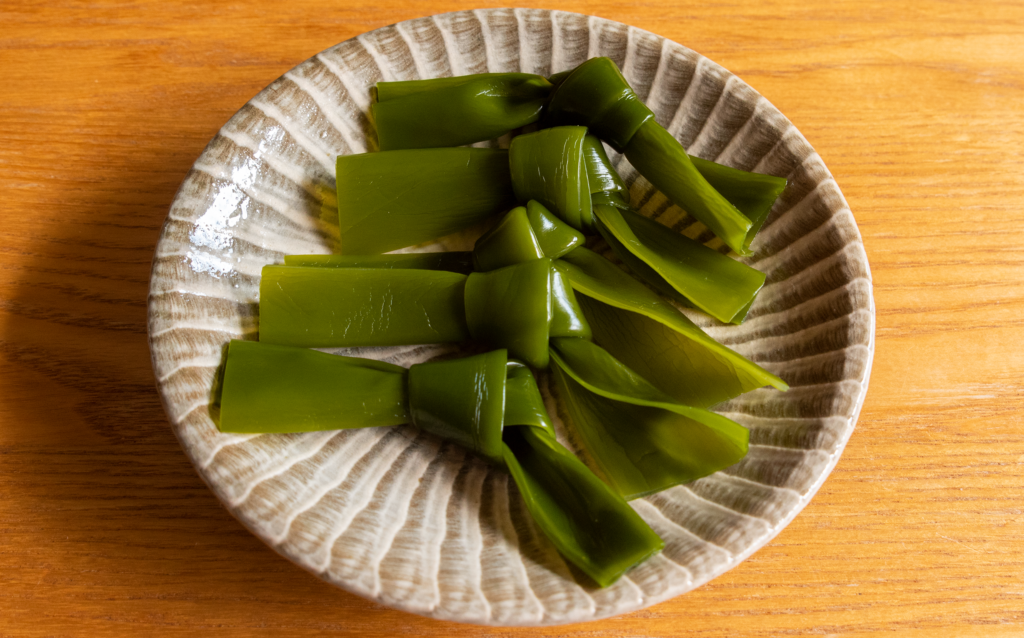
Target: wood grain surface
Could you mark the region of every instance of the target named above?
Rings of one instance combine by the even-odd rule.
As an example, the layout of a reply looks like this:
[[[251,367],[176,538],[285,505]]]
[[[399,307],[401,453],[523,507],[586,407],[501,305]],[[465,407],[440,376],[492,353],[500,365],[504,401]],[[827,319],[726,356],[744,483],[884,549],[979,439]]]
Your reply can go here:
[[[149,0],[35,3],[7,0],[0,7],[0,619],[0,636],[238,635],[649,636],[900,635],[911,636],[1024,636],[1024,431],[1024,229],[1024,6],[1014,2],[758,2],[568,2],[537,5],[597,15],[641,27],[693,48],[742,77],[786,114],[822,155],[850,203],[872,264],[877,308],[877,347],[870,390],[857,428],[837,468],[811,504],[775,540],[737,568],[693,593],[633,614],[583,625],[523,630],[453,625],[383,608],[325,584],[266,548],[227,513],[199,479],[173,436],[155,390],[146,337],[146,301],[153,248],[176,187],[206,143],[235,110],[280,74],[320,50],[366,31],[408,18],[499,3],[425,2],[287,2],[207,3],[193,7]]]

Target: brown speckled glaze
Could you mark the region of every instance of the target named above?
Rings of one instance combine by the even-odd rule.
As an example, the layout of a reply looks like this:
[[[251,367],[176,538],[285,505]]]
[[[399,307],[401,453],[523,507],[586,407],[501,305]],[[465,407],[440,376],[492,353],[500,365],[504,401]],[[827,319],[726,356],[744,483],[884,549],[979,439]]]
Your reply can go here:
[[[230,511],[270,547],[326,580],[380,603],[432,617],[485,624],[532,625],[577,622],[633,611],[688,591],[733,567],[777,534],[807,503],[836,463],[856,421],[866,391],[874,340],[874,310],[869,267],[853,215],[820,157],[780,112],[737,77],[682,45],[625,25],[589,16],[543,10],[499,9],[455,13],[402,22],[342,43],[300,64],[265,89],[228,121],[189,171],[172,206],[155,254],[149,302],[149,329],[155,373],[169,420],[200,475]],[[596,55],[612,57],[661,122],[695,154],[741,168],[783,176],[791,180],[754,245],[750,263],[767,273],[767,283],[742,326],[725,326],[699,313],[688,313],[714,337],[788,380],[792,391],[757,390],[715,408],[752,429],[751,452],[742,462],[712,476],[633,502],[636,509],[666,541],[666,551],[632,570],[613,586],[599,591],[560,558],[527,515],[522,499],[505,472],[411,427],[284,435],[220,434],[212,420],[210,401],[224,347],[229,340],[257,338],[259,269],[291,253],[328,253],[338,248],[334,176],[334,156],[376,148],[367,114],[370,87],[376,82],[494,71],[557,72]],[[621,158],[613,155],[643,213],[719,248],[721,243],[657,192]],[[383,348],[346,351],[406,365],[432,357],[444,348]],[[422,248],[464,249],[471,237],[464,234]],[[558,415],[557,402],[548,394],[549,410]]]

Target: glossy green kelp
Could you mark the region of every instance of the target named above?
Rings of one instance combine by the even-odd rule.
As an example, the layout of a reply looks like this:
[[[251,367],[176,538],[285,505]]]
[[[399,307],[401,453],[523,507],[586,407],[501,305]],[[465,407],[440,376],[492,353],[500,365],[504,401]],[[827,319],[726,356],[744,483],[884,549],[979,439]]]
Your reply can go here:
[[[371,116],[377,131],[381,151],[389,150],[457,146],[494,139],[513,130],[537,121],[553,87],[543,76],[521,73],[488,73],[449,78],[401,82],[377,82],[377,101],[371,107]]]
[[[304,267],[271,265],[263,267],[260,288],[260,340],[267,343],[308,347],[382,346],[400,344],[425,344],[459,342],[470,338],[463,308],[467,275],[438,270]]]
[[[408,369],[379,362],[256,342],[234,341],[229,345],[221,401],[221,431],[275,433],[410,424],[473,450],[493,462],[507,466],[536,524],[564,556],[602,586],[610,585],[629,569],[663,548],[664,544],[627,503],[556,441],[532,373],[523,364],[508,360],[504,350],[448,361],[417,364]]]
[[[548,364],[548,341],[551,323],[552,264],[549,259],[537,259],[489,271],[472,273],[466,280],[465,314],[470,333],[476,340],[505,347],[518,358],[537,368],[546,368]]]
[[[418,244],[466,229],[514,206],[515,198],[511,183],[507,149],[441,148],[390,151],[338,156],[336,171],[341,252],[347,255],[378,254]]]
[[[747,232],[743,247],[749,249],[752,241],[764,224],[775,202],[785,189],[787,182],[785,178],[745,171],[693,156],[689,156],[695,168],[708,182],[715,189],[752,222],[751,227]]]
[[[740,170],[694,156],[688,155],[695,168],[708,183],[752,222],[751,228],[747,233],[744,246],[749,248],[751,241],[763,225],[774,203],[785,188],[788,181],[784,178]],[[629,189],[611,164],[601,142],[596,136],[587,134],[584,151],[587,162],[593,205],[603,204],[629,209]]]
[[[552,437],[540,435],[535,428],[513,428],[506,438],[506,463],[533,518],[562,555],[591,577],[602,587],[612,584],[627,570],[664,548],[664,542],[629,506],[623,499],[605,484],[571,452],[562,446]]]
[[[411,366],[408,372],[408,398],[411,421],[416,426],[475,451],[496,463],[502,463],[502,434],[506,399],[507,351],[496,350],[486,354],[445,361],[422,363]]]
[[[591,328],[594,341],[623,363],[680,403],[697,407],[707,407],[756,388],[770,385],[781,390],[788,390],[788,385],[776,376],[711,338],[670,303],[602,257],[584,248],[578,248],[556,262],[556,267],[567,276],[577,294],[577,299]]]
[[[598,137],[609,144],[617,151],[622,152],[640,127],[646,122],[654,119],[653,113],[638,97],[628,84],[613,61],[605,57],[588,59],[573,70],[560,81],[553,92],[541,120],[542,128],[571,125],[586,126]]]
[[[545,257],[539,238],[532,230],[526,207],[520,206],[509,211],[499,222],[476,241],[472,254],[475,268],[480,271],[486,271]]]
[[[594,207],[600,233],[615,253],[636,274],[653,285],[661,292],[670,296],[683,298],[720,321],[739,323],[766,279],[763,273],[666,227],[658,222],[629,210],[599,205]]]
[[[738,254],[749,254],[747,235],[753,223],[716,191],[697,170],[678,141],[655,121],[652,111],[641,102],[628,84],[615,64],[609,58],[593,58],[580,65],[559,84],[553,93],[542,119],[542,126],[580,125],[589,127],[593,133],[619,151],[624,153],[634,167],[670,199],[706,225]]]
[[[751,254],[749,247],[752,236],[753,223],[715,189],[703,177],[678,141],[652,118],[639,128],[624,151],[625,156],[638,171],[670,200],[677,204],[693,217],[702,222],[731,249],[742,256]]]
[[[541,204],[534,200],[530,200],[526,206],[530,226],[536,237],[544,255],[549,258],[556,259],[585,243],[585,237],[578,231],[556,217]]]
[[[409,409],[405,398],[406,370],[402,367],[374,360],[329,355],[313,350],[256,342],[235,340],[230,342],[222,387],[219,429],[224,432],[268,433],[312,431],[398,425],[409,422]]]
[[[662,392],[595,344],[581,339],[564,338],[551,340],[554,377],[570,414],[572,424],[586,451],[608,483],[627,499],[637,498],[706,476],[738,462],[747,453],[749,434],[747,429],[721,415],[702,409],[681,404]]]
[[[282,266],[264,266],[261,282],[260,339],[266,343],[308,347],[382,346],[453,343],[474,339],[493,346],[506,348],[516,357],[540,369],[548,366],[548,339],[553,325],[559,336],[582,336],[590,334],[578,304],[567,283],[554,272],[551,259],[541,258],[469,275],[441,270],[393,268]]]
[[[536,200],[561,219],[574,228],[587,231],[593,228],[593,218],[584,144],[587,131],[584,127],[567,126],[547,129],[515,137],[509,147],[509,161],[513,189],[520,203]]]
[[[529,367],[518,360],[509,360],[507,364],[505,388],[505,410],[503,416],[503,426],[531,426],[543,430],[545,435],[555,437],[554,427],[546,410],[543,398],[538,388],[534,377]]]
[[[619,258],[639,277],[652,285],[661,292],[705,311],[723,322],[741,322],[765,279],[762,273],[633,211],[628,204],[628,193],[623,182],[608,159],[600,142],[595,136],[587,135],[587,165],[597,229]]]
[[[589,133],[585,138],[584,145],[584,156],[586,164],[593,206],[603,205],[621,208],[629,208],[630,197],[628,188],[624,181],[612,165],[608,157],[603,144],[598,137]]]

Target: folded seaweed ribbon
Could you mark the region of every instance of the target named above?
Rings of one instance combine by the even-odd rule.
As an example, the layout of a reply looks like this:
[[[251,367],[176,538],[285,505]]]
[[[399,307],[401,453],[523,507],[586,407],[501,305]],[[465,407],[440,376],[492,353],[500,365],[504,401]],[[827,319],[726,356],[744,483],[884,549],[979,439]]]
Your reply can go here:
[[[509,358],[504,350],[453,360],[415,364],[408,369],[376,360],[338,356],[307,349],[244,341],[230,342],[221,397],[220,429],[227,432],[289,432],[393,426],[408,423],[471,449],[492,462],[508,468],[534,521],[562,555],[603,587],[613,583],[623,572],[664,548],[663,541],[616,492],[610,489],[568,450],[558,443],[530,368]]]

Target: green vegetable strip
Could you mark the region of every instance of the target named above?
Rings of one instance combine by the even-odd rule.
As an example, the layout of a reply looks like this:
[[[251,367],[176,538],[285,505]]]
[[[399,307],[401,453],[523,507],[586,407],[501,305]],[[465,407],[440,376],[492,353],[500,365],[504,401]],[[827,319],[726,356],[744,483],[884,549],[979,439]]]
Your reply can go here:
[[[473,258],[470,252],[450,251],[452,252],[437,252],[373,255],[340,255],[336,254],[290,255],[284,257],[285,266],[355,268],[442,270],[467,274],[473,270]]]
[[[739,255],[750,255],[748,234],[753,227],[752,222],[712,187],[696,168],[678,141],[652,118],[639,128],[624,151],[626,157],[635,168],[668,198],[704,224]]]
[[[553,93],[542,120],[542,126],[561,126],[571,124],[586,126],[599,137],[624,154],[635,168],[670,199],[706,225],[730,247],[739,254],[749,254],[747,234],[752,227],[751,220],[747,218],[712,187],[695,167],[677,140],[655,121],[653,114],[638,98],[613,62],[607,58],[593,58],[583,63],[561,82]]]
[[[433,78],[417,80],[395,81],[385,81],[377,82],[372,91],[375,101],[379,103],[404,98],[422,93],[453,88],[472,82],[483,74]]]
[[[593,343],[579,339],[554,339],[552,356],[555,366],[576,383],[559,385],[571,393],[589,392],[616,403],[613,409],[619,413],[635,413],[635,418],[620,420],[593,417],[586,409],[570,410],[576,430],[587,443],[585,448],[619,492],[630,499],[709,475],[739,461],[747,453],[749,437],[747,429],[725,417],[706,410],[680,404],[669,397]],[[669,438],[679,436],[675,444],[668,443],[658,462],[654,462],[646,450],[651,444],[650,437]],[[645,431],[639,424],[649,425],[656,422],[680,429],[676,432]],[[577,396],[569,405],[593,405],[602,403],[599,399]],[[632,440],[627,446],[609,444],[610,440]],[[675,416],[660,415],[650,408],[670,412]],[[626,405],[638,406],[640,410],[633,410]],[[643,480],[637,483],[636,476],[642,476]]]
[[[561,337],[577,337],[590,340],[592,336],[591,330],[585,319],[567,276],[560,270],[552,267],[551,274],[552,279],[551,296],[551,324],[549,334],[550,338]]]
[[[382,82],[377,85],[377,102],[371,106],[371,117],[375,123],[381,151],[403,149],[457,146],[493,139],[538,120],[553,86],[542,76],[521,73],[465,75],[457,79],[425,80],[409,82]]]
[[[620,361],[677,401],[689,406],[706,407],[756,388],[770,385],[784,391],[789,387],[784,381],[714,340],[669,303],[604,258],[584,248],[578,248],[557,262],[555,266],[569,278],[596,342]]]
[[[521,362],[514,360],[509,360],[506,367],[507,376],[505,384],[505,408],[503,421],[504,427],[515,426],[530,426],[550,437],[555,437],[554,427],[547,413],[544,402],[530,368]]]
[[[706,408],[754,389],[770,385],[784,391],[788,389],[787,384],[761,367],[724,346],[694,339],[646,315],[623,309],[581,294],[578,299],[593,333],[594,341],[606,349],[610,354],[677,401],[686,405]]]
[[[694,156],[688,155],[695,168],[715,190],[752,222],[744,243],[745,248],[749,248],[751,242],[764,223],[773,205],[786,186],[787,180],[783,178],[736,169]],[[629,193],[628,188],[610,162],[602,144],[596,136],[587,134],[584,148],[594,205],[603,204],[625,209],[629,209]]]
[[[746,239],[747,247],[763,224],[775,201],[785,188],[787,181],[783,178],[736,169],[694,156],[688,155],[695,168],[715,190],[753,222]],[[629,207],[629,189],[611,164],[600,140],[595,135],[587,134],[584,149],[593,202],[625,209]]]
[[[571,287],[561,274],[555,273],[550,259],[539,258],[489,271],[466,275],[438,270],[371,268],[265,266],[261,282],[260,339],[267,343],[308,347],[387,346],[461,342],[472,338],[494,346],[507,348],[514,356],[540,369],[548,366],[548,339],[554,329],[556,336],[589,336],[590,332]],[[533,236],[528,225],[519,229]]]
[[[535,199],[557,216],[574,228],[583,230],[592,228],[593,222],[589,185],[584,150],[585,128],[568,126],[547,129],[515,137],[512,141],[509,151],[509,163],[514,191],[521,204]]]
[[[382,362],[330,355],[312,350],[235,340],[230,342],[221,394],[220,431],[249,433],[296,432],[397,425],[409,422],[408,406],[405,397],[405,369]]]
[[[661,283],[658,288],[664,292],[666,288],[689,300],[696,306],[723,322],[731,322],[741,310],[748,307],[764,283],[765,274],[670,229],[655,221],[631,211],[598,205],[595,209],[601,234],[617,254],[630,268],[643,274],[646,280]],[[645,272],[645,267],[653,272]]]
[[[506,266],[541,258],[545,256],[539,241],[533,230],[525,207],[520,206],[509,211],[496,225],[477,240],[473,252],[473,262],[477,270],[484,271],[494,270]]]
[[[598,230],[616,254],[637,276],[653,286],[660,292],[689,306],[700,308],[721,321],[741,323],[765,278],[763,274],[632,211],[625,185],[609,161],[601,143],[595,136],[587,135],[587,170],[592,192],[592,203]],[[728,169],[735,185],[741,182],[736,174],[742,172]]]
[[[688,338],[711,346],[715,341],[669,303],[606,259],[586,248],[578,248],[555,263],[555,267],[567,275],[575,291],[614,306],[650,317],[683,334]]]
[[[699,422],[718,433],[723,439],[724,444],[739,451],[739,456],[730,463],[745,455],[749,438],[748,430],[734,421],[713,412],[679,403],[661,391],[592,342],[576,338],[552,338],[553,357],[568,375],[588,390],[609,399],[639,405],[664,409]]]
[[[538,433],[536,428],[509,428],[506,435],[505,461],[533,518],[563,556],[582,570],[603,588],[612,584],[626,571],[663,549],[664,543],[622,498],[613,492],[570,452],[551,437]]]
[[[592,201],[624,208],[629,208],[629,190],[625,183],[612,165],[599,138],[591,134],[587,134],[584,141],[584,154],[591,193]]]
[[[503,463],[502,429],[504,421],[507,356],[505,350],[496,350],[486,354],[441,362],[429,362],[411,366],[408,373],[408,395],[412,422],[419,427],[477,452],[496,463]]]
[[[602,586],[610,585],[625,571],[663,548],[663,542],[624,501],[556,440],[530,369],[508,360],[503,350],[457,360],[419,364],[408,369],[370,360],[339,357],[314,351],[236,340],[229,345],[221,403],[221,430],[236,432],[288,432],[393,425],[411,421],[417,427],[462,444],[492,460],[507,465],[536,523],[561,553]]]
[[[747,448],[729,445],[729,439],[698,421],[669,410],[617,401],[588,390],[573,378],[557,359],[553,359],[553,373],[560,395],[564,399],[573,424],[587,451],[606,480],[627,499],[636,498],[696,479],[733,464],[742,458]]]
[[[516,200],[510,181],[508,151],[498,149],[445,148],[392,151],[339,156],[337,160],[337,187],[342,253],[352,255],[378,254],[421,243],[465,229],[513,206]]]
[[[585,237],[578,231],[556,217],[541,204],[534,200],[530,200],[526,207],[530,225],[538,240],[544,256],[552,259],[556,259],[585,243]]]
[[[543,127],[574,125],[586,126],[596,135],[621,153],[638,129],[646,122],[654,118],[652,111],[642,103],[628,84],[613,61],[605,57],[588,59],[575,69],[559,83],[552,95],[541,121]]]
[[[693,156],[689,156],[694,166],[708,182],[715,189],[752,222],[751,228],[747,232],[743,247],[749,249],[751,242],[766,220],[774,203],[784,190],[788,180],[778,177],[739,170]]]
[[[267,343],[313,347],[370,346],[459,342],[470,338],[465,318],[464,293],[467,277],[458,273],[425,270],[267,266],[263,268],[260,288],[260,340]]]
[[[551,339],[552,356],[576,381],[591,391],[612,399],[636,404],[673,410],[680,408],[688,411],[707,412],[701,409],[683,406],[645,380],[613,357],[605,350],[592,342],[583,339],[562,337]]]
[[[475,272],[467,278],[465,293],[465,315],[470,334],[475,339],[507,348],[512,356],[538,368],[546,368],[548,364],[548,340],[551,324],[551,288],[552,284],[551,261],[547,259],[538,259],[488,272]]]

